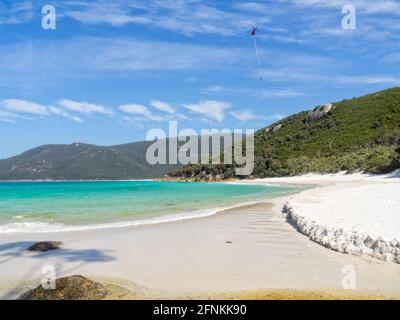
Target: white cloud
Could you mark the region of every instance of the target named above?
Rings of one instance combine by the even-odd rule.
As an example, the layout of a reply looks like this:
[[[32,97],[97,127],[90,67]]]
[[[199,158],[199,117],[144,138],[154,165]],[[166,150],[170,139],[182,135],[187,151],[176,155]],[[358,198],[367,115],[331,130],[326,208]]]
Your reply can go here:
[[[72,6],[67,3],[64,4],[65,8],[64,15],[85,24],[98,24],[105,23],[114,26],[121,26],[130,23],[151,23],[146,19],[129,14],[130,5],[120,0],[120,3],[116,2],[115,3],[98,1],[84,2],[74,2]]]
[[[16,121],[15,119],[19,117],[17,114],[6,111],[0,110],[0,121],[5,122],[11,123],[15,123]]]
[[[147,74],[147,78],[158,78],[161,72],[165,73],[190,71],[190,75],[211,70],[240,70],[244,73],[249,67],[249,62],[254,60],[253,56],[246,54],[246,49],[235,47],[221,47],[188,43],[182,43],[124,38],[73,37],[68,39],[50,40],[29,39],[29,41],[17,41],[0,45],[0,88],[28,95],[44,94],[45,89],[54,90],[54,83],[58,83],[58,86],[67,86],[73,81],[79,81],[86,79],[110,80],[114,77],[129,77]],[[158,71],[158,73],[149,73],[152,71]]]
[[[156,100],[152,100],[150,104],[153,107],[161,111],[163,111],[167,113],[171,114],[175,113],[176,110],[169,104],[165,102],[163,102]]]
[[[59,108],[53,107],[49,107],[49,111],[54,114],[57,115],[62,116],[78,123],[83,123],[83,120],[80,118],[74,115],[72,115],[68,112]]]
[[[182,106],[191,112],[199,114],[207,118],[214,120],[218,122],[222,122],[224,120],[225,116],[224,111],[232,106],[231,105],[231,104],[227,102],[218,101],[210,100],[207,100],[203,101],[198,102],[200,103],[194,104],[186,104]]]
[[[25,1],[12,2],[8,4],[5,2],[0,3],[0,24],[20,24],[25,22],[31,19],[34,15],[33,6],[31,2],[23,0]]]
[[[209,86],[202,91],[203,94],[209,94],[218,93],[231,92],[232,90],[219,85],[212,85],[210,86]]]
[[[102,106],[97,105],[85,102],[86,101],[79,102],[71,100],[66,99],[62,99],[58,102],[59,106],[60,106],[70,111],[75,112],[82,113],[88,115],[95,113],[103,114],[108,115],[112,115],[113,111]]]
[[[97,71],[121,71],[162,70],[166,71],[177,70],[192,70],[219,69],[228,67],[234,65],[239,66],[245,64],[250,59],[245,55],[245,51],[239,48],[221,48],[209,46],[157,41],[145,41],[134,39],[125,38],[115,39],[106,39],[86,38],[85,40],[68,44],[71,50],[83,50],[87,53],[87,58],[85,62],[85,67]]]
[[[289,89],[280,89],[278,90],[266,90],[260,91],[258,95],[263,98],[286,98],[302,96],[305,94],[303,93],[295,90]]]
[[[260,120],[262,121],[269,120],[277,121],[282,119],[286,117],[285,116],[281,114],[277,113],[270,116],[257,115],[250,110],[247,110],[243,111],[234,111],[229,114],[241,122]]]
[[[146,0],[133,2],[129,0],[119,0],[118,2],[110,3],[101,1],[81,2],[73,2],[71,6],[64,2],[64,14],[70,18],[85,24],[96,24],[105,23],[117,26],[121,26],[127,24],[139,24],[166,30],[172,32],[186,35],[201,34],[217,34],[227,36],[240,34],[255,21],[260,25],[269,21],[270,11],[266,10],[262,10],[255,12],[242,12],[228,7],[224,9],[217,8],[217,5],[200,1],[168,0]]]
[[[130,128],[131,127],[143,129],[144,127],[142,119],[138,119],[138,117],[134,117],[124,116],[121,118],[124,120],[123,124],[127,124]]]
[[[252,111],[233,111],[229,114],[238,120],[242,122],[245,122],[257,119],[259,117],[255,115]]]
[[[306,83],[313,83],[316,85],[333,85],[338,86],[347,85],[351,86],[364,85],[400,85],[400,78],[389,74],[376,74],[350,75],[346,74],[345,66],[338,66],[338,64],[334,64],[337,68],[337,70],[331,70],[331,63],[327,62],[327,64],[319,67],[319,73],[315,72],[311,66],[301,66],[294,63],[288,67],[282,68],[278,67],[267,70],[263,70],[263,77],[275,82],[285,82],[289,81],[302,86]],[[257,95],[263,98],[296,97],[308,94],[303,91],[294,90],[289,88],[290,89],[273,89],[260,91]]]
[[[284,119],[287,116],[278,113],[267,117],[270,120],[274,120],[276,121]]]
[[[35,118],[26,116],[27,115],[40,117],[61,116],[71,120],[78,123],[82,123],[84,121],[77,116],[59,107],[49,106],[43,105],[35,102],[18,99],[6,99],[0,101],[0,106],[2,110],[0,108],[0,117],[1,121],[14,122],[18,119],[25,119],[32,120]],[[85,112],[80,109],[78,110],[74,104],[71,104],[72,101],[68,100],[61,100],[63,107],[67,108],[68,106],[71,111],[84,113],[89,114],[95,110],[102,111],[101,113],[105,113],[103,109],[95,109],[92,107],[87,107]],[[106,112],[105,114],[110,114]]]
[[[0,102],[0,105],[6,110],[18,113],[24,113],[36,115],[45,116],[49,114],[48,109],[46,106],[38,104],[34,102],[24,100],[14,99],[5,99]]]
[[[178,116],[177,117],[181,120],[191,120],[187,115],[180,113],[176,115]]]
[[[394,85],[399,85],[400,83],[400,78],[392,76],[374,75],[352,76],[348,76],[345,75],[341,76],[337,76],[335,79],[336,82],[340,84],[347,84],[345,85],[352,84],[371,85],[375,84]]]
[[[346,5],[351,4],[356,8],[364,12],[369,14],[378,13],[394,13],[399,15],[400,5],[397,1],[391,0],[381,0],[377,1],[363,0],[353,0],[349,2],[348,0],[286,0],[286,2],[291,2],[295,4],[300,6],[304,6],[316,8],[321,7],[319,8],[339,9]]]
[[[259,2],[243,2],[241,3],[235,4],[235,8],[242,10],[251,11],[266,11],[270,8],[267,5]]]
[[[5,47],[0,46],[0,68],[11,75],[7,85],[11,83],[21,84],[20,78],[25,78],[23,83],[30,82],[35,87],[39,81],[36,77],[44,73],[48,76],[47,81],[61,74],[67,79],[83,77],[90,75],[100,76],[104,74],[111,75],[133,71],[179,71],[189,70],[194,73],[200,70],[218,70],[225,67],[232,71],[241,72],[245,75],[253,70],[256,75],[255,57],[241,48],[221,48],[178,43],[145,41],[125,38],[110,39],[90,38],[84,38],[53,43],[47,42],[40,43],[33,41],[29,45],[17,44]],[[342,82],[338,77],[349,70],[346,59],[336,60],[332,55],[291,53],[271,49],[263,53],[264,61],[269,63],[262,72],[265,81],[290,81],[292,85],[302,84],[306,81]],[[231,93],[244,92],[239,88],[228,88],[216,85],[205,88],[204,93]],[[279,96],[299,96],[298,92],[274,92],[270,90],[263,93],[264,97]],[[84,57],[77,58],[77,52],[85,52]],[[392,80],[386,77],[389,85],[393,84]],[[276,60],[276,56],[282,57]]]
[[[0,121],[3,122],[12,123],[16,123],[16,121],[12,119],[5,118],[1,118],[0,116]]]
[[[148,115],[149,113],[149,112],[148,108],[142,105],[138,104],[125,104],[127,105],[123,105],[119,106],[119,109],[127,113],[137,114],[144,115]]]
[[[158,116],[152,114],[147,107],[139,104],[125,104],[127,105],[123,105],[119,106],[119,109],[125,113],[134,114],[141,116],[143,118],[137,118],[136,116],[135,120],[145,120],[145,119],[153,121],[160,122],[164,120],[162,117]]]

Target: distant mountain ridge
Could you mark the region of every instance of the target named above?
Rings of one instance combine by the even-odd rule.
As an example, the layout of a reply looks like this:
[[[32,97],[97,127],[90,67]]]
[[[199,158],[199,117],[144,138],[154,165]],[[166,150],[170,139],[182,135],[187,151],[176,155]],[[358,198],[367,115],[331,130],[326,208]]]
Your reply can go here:
[[[147,162],[146,155],[148,147],[154,143],[153,141],[143,141],[126,144],[107,146],[102,146],[80,143],[65,144],[43,145],[29,150],[19,155],[6,159],[0,160],[0,181],[11,180],[115,180],[148,179],[161,178],[181,167],[181,164],[160,164],[152,165]],[[199,150],[198,151],[199,160],[207,154],[207,150]],[[168,161],[168,151],[170,139],[165,140],[167,151],[167,163]],[[178,149],[186,142],[184,141],[177,141]],[[221,141],[220,149],[224,147],[224,141]],[[211,143],[208,152],[213,152]],[[196,137],[198,141],[200,147],[200,137]],[[208,138],[211,142],[211,136],[203,136]]]
[[[0,160],[0,180],[103,180],[134,179],[149,179],[163,176],[175,169],[179,168],[179,165],[149,165],[146,159],[146,151],[148,147],[153,142],[145,141],[112,146],[99,146],[80,143],[76,143],[65,145],[44,145],[27,151],[17,156],[2,160]]]

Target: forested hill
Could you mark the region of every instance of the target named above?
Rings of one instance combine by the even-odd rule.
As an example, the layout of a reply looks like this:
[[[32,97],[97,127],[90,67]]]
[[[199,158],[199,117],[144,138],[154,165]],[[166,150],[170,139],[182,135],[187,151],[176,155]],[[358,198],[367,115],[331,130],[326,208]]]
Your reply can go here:
[[[162,176],[179,167],[178,165],[149,165],[146,159],[146,151],[151,142],[138,142],[134,143],[105,147],[80,143],[75,143],[67,145],[44,145],[27,151],[17,156],[8,159],[0,160],[0,180],[37,180],[41,179],[60,180],[89,180],[102,179],[106,180],[125,179],[148,179]]]
[[[361,171],[372,173],[385,173],[400,167],[400,88],[394,88],[352,99],[324,105],[288,117],[266,128],[259,130],[255,135],[255,164],[254,177],[270,177],[305,174],[309,172],[332,173],[345,170],[350,172]],[[170,177],[199,180],[209,179],[217,180],[235,177],[234,166],[214,165],[190,165],[177,170]]]
[[[157,164],[153,165],[149,164],[146,158],[146,154],[148,147],[154,142],[146,141],[132,143],[110,146],[100,146],[81,143],[65,144],[43,145],[25,152],[19,155],[6,159],[0,161],[0,180],[113,180],[146,179],[160,178],[182,166],[179,164]],[[170,139],[165,139],[167,149],[168,151]],[[199,158],[203,157],[202,150],[198,150],[198,154]],[[177,146],[181,147],[186,141],[179,141]],[[199,141],[200,146],[200,137],[196,137]],[[213,151],[210,146],[209,152]],[[207,137],[211,140],[211,135]]]

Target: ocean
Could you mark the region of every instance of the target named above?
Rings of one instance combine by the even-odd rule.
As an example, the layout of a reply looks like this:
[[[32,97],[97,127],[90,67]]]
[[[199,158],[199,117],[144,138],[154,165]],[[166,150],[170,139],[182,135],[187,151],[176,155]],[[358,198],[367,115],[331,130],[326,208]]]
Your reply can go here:
[[[80,231],[94,229],[121,227],[158,223],[210,216],[230,207],[293,193],[300,191],[300,187],[251,184],[172,182],[137,181],[95,181],[91,182],[0,182],[0,233]]]

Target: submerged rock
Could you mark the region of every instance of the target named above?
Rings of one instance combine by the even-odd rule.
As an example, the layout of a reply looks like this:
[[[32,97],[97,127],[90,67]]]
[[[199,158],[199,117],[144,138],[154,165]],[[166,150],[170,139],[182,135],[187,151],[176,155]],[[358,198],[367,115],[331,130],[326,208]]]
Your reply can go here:
[[[74,275],[56,279],[55,289],[44,289],[41,285],[21,295],[19,299],[22,300],[99,300],[104,298],[107,294],[106,288],[101,284],[79,275]]]
[[[47,252],[45,251],[60,249],[60,247],[62,244],[62,242],[58,241],[44,241],[42,242],[38,242],[34,244],[27,249],[30,251],[36,251]]]

